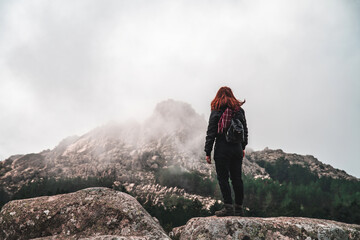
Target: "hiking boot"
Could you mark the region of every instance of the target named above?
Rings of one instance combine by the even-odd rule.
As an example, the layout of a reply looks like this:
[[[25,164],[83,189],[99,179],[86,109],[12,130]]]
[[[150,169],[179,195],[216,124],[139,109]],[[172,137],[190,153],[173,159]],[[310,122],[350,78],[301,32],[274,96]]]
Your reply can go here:
[[[234,214],[234,210],[232,204],[224,204],[224,207],[220,210],[215,212],[215,215],[218,217],[229,216],[233,216]]]
[[[234,216],[244,216],[244,210],[242,205],[234,204]]]

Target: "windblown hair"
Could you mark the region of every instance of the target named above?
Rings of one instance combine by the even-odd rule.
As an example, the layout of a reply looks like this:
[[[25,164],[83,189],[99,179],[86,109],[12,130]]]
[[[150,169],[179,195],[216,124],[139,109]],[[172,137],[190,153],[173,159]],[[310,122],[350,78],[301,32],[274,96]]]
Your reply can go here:
[[[212,100],[211,105],[211,110],[220,110],[221,108],[226,106],[232,109],[233,110],[238,110],[246,101],[247,100],[241,101],[237,100],[233,94],[232,90],[228,87],[224,86],[219,89],[214,99]]]

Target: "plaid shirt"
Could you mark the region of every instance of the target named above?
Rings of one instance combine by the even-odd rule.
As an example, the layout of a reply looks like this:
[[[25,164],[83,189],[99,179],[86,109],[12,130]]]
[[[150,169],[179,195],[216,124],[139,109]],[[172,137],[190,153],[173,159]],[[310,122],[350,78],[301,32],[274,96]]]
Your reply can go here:
[[[226,108],[226,109],[221,116],[218,123],[218,133],[223,133],[223,130],[224,128],[228,128],[230,125],[233,113],[233,110],[229,109],[231,108]]]

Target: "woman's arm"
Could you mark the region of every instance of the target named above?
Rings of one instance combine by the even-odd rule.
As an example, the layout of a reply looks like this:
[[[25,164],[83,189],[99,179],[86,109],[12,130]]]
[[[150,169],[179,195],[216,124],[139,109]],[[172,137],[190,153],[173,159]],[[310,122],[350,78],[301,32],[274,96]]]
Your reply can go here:
[[[243,115],[241,122],[242,122],[244,128],[244,132],[245,142],[243,147],[242,145],[242,149],[245,150],[245,148],[248,143],[248,130],[246,120],[245,113],[244,109],[241,108],[242,111],[241,111]]]
[[[208,127],[206,135],[205,148],[206,156],[210,156],[217,133],[218,126],[218,122],[220,118],[221,112],[219,111],[215,111],[215,110],[211,112],[209,119]]]

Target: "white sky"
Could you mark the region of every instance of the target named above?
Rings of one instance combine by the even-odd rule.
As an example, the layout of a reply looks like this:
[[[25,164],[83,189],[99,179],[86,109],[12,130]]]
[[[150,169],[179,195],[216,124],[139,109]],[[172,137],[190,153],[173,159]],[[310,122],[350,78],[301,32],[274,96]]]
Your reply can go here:
[[[150,116],[157,102],[170,98],[190,103],[198,113],[203,114],[207,120],[210,112],[209,105],[219,87],[226,85],[232,88],[238,98],[248,100],[244,106],[249,126],[249,146],[257,151],[267,147],[276,149],[280,148],[287,152],[313,155],[322,161],[360,178],[360,161],[358,153],[360,145],[360,0],[238,1],[198,1],[140,1],[134,0],[122,1],[60,0],[0,1],[0,160],[14,154],[36,152],[53,147],[65,137],[76,134],[80,135],[95,127],[111,120],[126,121],[130,119],[142,120]]]

